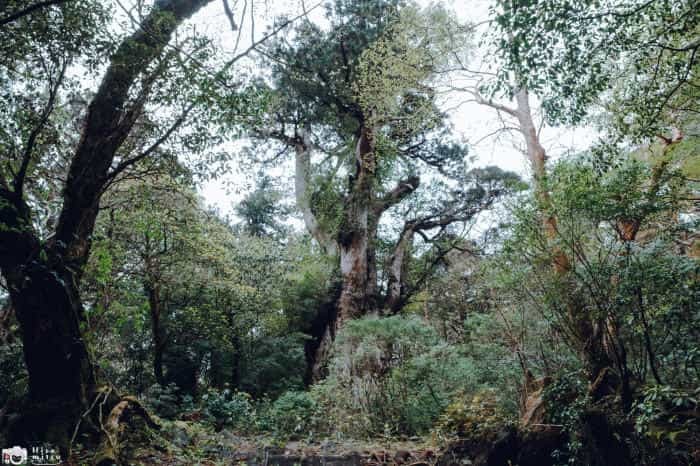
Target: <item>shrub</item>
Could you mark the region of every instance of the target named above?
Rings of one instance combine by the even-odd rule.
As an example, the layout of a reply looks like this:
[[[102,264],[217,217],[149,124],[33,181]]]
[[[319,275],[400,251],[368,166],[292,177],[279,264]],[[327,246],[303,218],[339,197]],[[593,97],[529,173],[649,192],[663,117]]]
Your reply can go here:
[[[690,447],[700,436],[700,423],[697,418],[697,413],[700,406],[700,387],[693,390],[684,390],[665,385],[654,385],[644,389],[642,398],[634,404],[635,422],[635,429],[637,433],[647,439],[656,447],[685,445]]]
[[[146,403],[158,416],[169,419],[174,419],[185,410],[181,406],[181,401],[178,387],[173,383],[166,385],[155,384],[148,388],[146,392]]]
[[[331,374],[343,377],[366,376],[380,377],[388,373],[391,368],[399,366],[412,357],[425,352],[440,341],[436,332],[429,324],[416,317],[393,316],[384,318],[369,317],[348,322],[339,334],[335,343],[334,357],[330,368]]]
[[[442,413],[456,393],[465,390],[474,390],[478,383],[475,377],[475,366],[472,360],[457,346],[441,343],[412,358],[393,370],[385,382],[383,406],[377,406],[393,421],[394,429],[398,432],[410,434],[421,434],[429,431],[438,417]]]
[[[280,437],[289,438],[298,438],[310,435],[313,435],[318,414],[318,407],[315,400],[308,392],[296,391],[288,391],[283,394],[276,400],[271,405],[267,414],[270,419],[275,434]]]
[[[306,365],[304,350],[305,336],[299,333],[294,333],[290,335],[278,336],[265,336],[256,341],[251,350],[241,361],[241,375],[240,388],[256,398],[265,395],[273,398],[280,395],[286,391],[302,389],[304,385],[303,378]]]
[[[543,398],[544,404],[547,408],[546,415],[546,419],[548,423],[563,425],[566,430],[570,432],[574,432],[580,429],[581,419],[586,408],[588,388],[584,373],[581,370],[563,373],[543,390]]]
[[[480,439],[492,435],[509,423],[508,419],[499,407],[499,400],[495,393],[489,390],[482,390],[473,395],[462,393],[455,398],[440,417],[434,429],[433,434],[437,441],[444,442],[451,440],[455,437]]]
[[[418,317],[394,316],[382,319],[368,318],[349,322],[337,337],[334,357],[330,365],[329,377],[313,388],[313,395],[328,417],[328,428],[338,433],[363,437],[392,434],[416,435],[428,432],[458,391],[474,392],[478,386],[474,361],[458,345],[450,345],[438,337],[435,329]]]
[[[249,394],[243,392],[233,391],[226,389],[220,391],[215,389],[210,389],[207,393],[202,396],[202,406],[204,414],[210,423],[213,423],[219,429],[225,426],[240,430],[251,430],[254,425],[255,410]]]

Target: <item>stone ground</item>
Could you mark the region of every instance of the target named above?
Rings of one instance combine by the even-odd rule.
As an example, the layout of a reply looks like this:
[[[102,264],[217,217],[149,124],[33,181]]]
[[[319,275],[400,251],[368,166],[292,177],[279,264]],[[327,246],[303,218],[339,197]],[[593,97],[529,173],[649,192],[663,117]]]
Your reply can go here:
[[[224,465],[239,466],[435,466],[439,451],[429,441],[417,438],[402,440],[393,439],[366,441],[347,439],[300,440],[281,442],[265,437],[241,436],[226,430],[215,432],[196,423],[176,421],[164,424],[161,432],[153,432],[148,439],[142,438],[130,444],[138,446],[132,451],[124,451],[129,458],[129,464],[171,466],[191,465],[214,466]]]

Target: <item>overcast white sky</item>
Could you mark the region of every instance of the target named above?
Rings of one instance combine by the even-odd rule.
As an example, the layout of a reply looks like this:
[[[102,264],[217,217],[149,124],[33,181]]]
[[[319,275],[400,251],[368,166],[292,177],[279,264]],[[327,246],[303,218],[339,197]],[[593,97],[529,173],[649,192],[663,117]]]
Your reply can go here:
[[[468,100],[466,95],[451,95],[445,102],[445,108],[457,108],[449,112],[457,136],[472,143],[481,141],[472,148],[472,155],[476,156],[476,166],[496,165],[502,168],[515,171],[527,178],[528,171],[523,154],[519,149],[522,141],[517,134],[501,134],[497,137],[485,137],[500,125],[493,109],[472,103],[457,106],[463,100]],[[232,214],[232,208],[253,185],[255,178],[251,173],[231,173],[219,179],[206,183],[200,191],[207,204],[218,209],[223,214]],[[554,158],[572,149],[582,149],[588,147],[595,136],[594,131],[587,129],[545,128],[542,133],[542,139],[550,157]],[[231,49],[236,37],[230,30],[221,0],[216,0],[196,16],[193,21],[198,30],[210,33],[221,42],[222,47]],[[302,11],[302,0],[267,0],[267,3],[257,3],[255,28],[256,37],[260,37],[274,16],[284,13],[294,16]],[[476,23],[487,18],[491,0],[444,0],[455,12],[460,20]],[[293,174],[293,166],[290,160],[270,170],[272,176],[281,176],[290,187]],[[243,26],[240,50],[251,43],[249,17]],[[323,8],[318,7],[308,16],[312,21],[324,23]],[[307,9],[317,4],[319,0],[304,0]],[[429,4],[429,0],[418,0],[423,5]],[[228,0],[233,5],[236,0]]]

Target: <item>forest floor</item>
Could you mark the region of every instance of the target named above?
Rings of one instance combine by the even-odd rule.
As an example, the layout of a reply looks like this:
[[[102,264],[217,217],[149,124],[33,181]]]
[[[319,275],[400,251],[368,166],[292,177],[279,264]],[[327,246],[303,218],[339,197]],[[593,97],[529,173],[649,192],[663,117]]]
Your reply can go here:
[[[430,439],[415,438],[405,439],[386,439],[382,438],[370,440],[340,439],[313,439],[281,441],[268,436],[243,436],[229,430],[216,431],[210,427],[195,422],[174,421],[163,423],[161,431],[152,431],[146,434],[147,438],[133,439],[123,446],[123,455],[128,458],[128,464],[151,465],[212,465],[267,466],[377,466],[381,465],[430,466],[435,464],[439,455],[438,450]]]

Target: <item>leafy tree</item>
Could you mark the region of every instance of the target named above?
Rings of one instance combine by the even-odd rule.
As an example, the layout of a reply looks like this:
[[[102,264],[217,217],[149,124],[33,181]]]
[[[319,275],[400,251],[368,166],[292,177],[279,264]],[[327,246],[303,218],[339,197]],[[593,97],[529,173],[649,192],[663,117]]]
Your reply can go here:
[[[440,257],[450,242],[443,240],[452,225],[468,222],[508,190],[514,176],[494,170],[465,172],[463,159],[467,149],[450,140],[430,82],[444,60],[445,34],[429,25],[444,24],[449,13],[437,7],[424,11],[400,1],[374,2],[339,1],[327,7],[332,29],[325,31],[307,21],[295,29],[293,43],[283,39],[272,43],[265,55],[271,58],[272,84],[268,123],[253,130],[258,139],[275,141],[294,151],[296,203],[303,215],[307,230],[325,251],[339,256],[341,283],[333,320],[319,327],[316,365],[325,360],[332,336],[346,321],[375,311],[397,313],[419,287],[409,287],[407,273],[413,253],[413,238],[421,235]],[[422,193],[423,200],[413,202],[404,212],[404,226],[387,245],[386,264],[379,257],[379,226],[384,215]],[[436,190],[422,187],[418,172],[423,169],[433,170]],[[448,190],[446,178],[460,179],[463,189]],[[327,155],[321,163],[313,166],[312,159],[319,154]],[[386,290],[381,289],[382,278],[388,282]]]
[[[614,108],[617,117],[613,122],[625,136],[650,136],[666,133],[669,126],[679,127],[682,121],[697,112],[698,36],[699,17],[695,1],[585,1],[573,3],[566,1],[507,1],[498,2],[495,18],[500,53],[504,59],[504,67],[499,71],[503,76],[514,73],[521,78],[521,84],[542,97],[544,107],[552,121],[576,121],[581,119],[600,98]]]
[[[17,47],[3,47],[0,73],[10,77],[10,92],[4,92],[1,105],[11,117],[3,121],[2,137],[3,163],[0,175],[0,264],[20,326],[29,379],[29,399],[33,408],[25,410],[27,422],[17,428],[19,438],[29,434],[52,441],[65,449],[69,441],[68,435],[98,394],[97,382],[80,327],[84,312],[79,293],[79,286],[89,253],[101,195],[107,187],[137,163],[155,154],[158,147],[184,123],[194,106],[189,103],[164,132],[158,132],[143,116],[161,91],[173,90],[181,80],[173,79],[177,54],[169,52],[168,43],[177,28],[208,1],[178,1],[157,2],[133,32],[116,45],[98,34],[103,25],[104,9],[92,2],[65,2],[35,10],[2,25],[3,44],[15,44],[14,37],[21,37]],[[63,131],[51,137],[51,130],[61,123],[57,109],[66,89],[67,65],[75,60],[90,68],[99,64],[92,52],[99,51],[110,60],[98,88],[90,100],[78,138],[63,138]],[[47,199],[35,195],[52,186],[41,182],[53,165],[66,177],[54,184],[62,195]],[[43,212],[56,210],[57,214],[47,233],[34,205],[43,205]],[[3,15],[16,10],[17,2],[3,4]],[[37,94],[36,89],[47,89],[44,95]]]
[[[598,337],[611,354],[617,376],[621,378],[623,402],[631,403],[630,386],[652,378],[659,384],[671,374],[663,374],[657,348],[665,345],[653,335],[672,324],[663,320],[672,315],[674,309],[689,312],[686,304],[696,293],[692,278],[696,265],[694,259],[678,256],[674,246],[674,236],[684,229],[672,216],[682,198],[682,186],[672,172],[664,176],[657,194],[649,197],[647,185],[654,182],[654,170],[640,161],[623,161],[614,167],[602,168],[593,159],[559,164],[551,176],[552,212],[559,220],[555,239],[559,254],[565,254],[571,267],[566,277],[579,288],[587,290],[579,309],[592,321],[606,322]],[[581,352],[578,318],[566,310],[566,298],[561,295],[561,277],[542,269],[553,253],[545,248],[541,232],[532,227],[534,209],[532,205],[521,212],[516,230],[507,250],[509,260],[524,261],[532,268],[530,273],[541,274],[540,279],[530,281],[528,297],[536,302],[547,318],[553,319],[558,330]],[[592,382],[591,390],[609,390],[602,376]],[[670,287],[664,276],[674,281],[673,291],[656,287],[663,282]],[[628,219],[636,219],[634,232],[628,228]],[[690,335],[676,335],[678,339],[693,339]],[[652,315],[660,320],[653,323]],[[515,265],[512,270],[522,269]]]
[[[284,220],[287,210],[285,206],[280,204],[283,198],[282,192],[274,186],[274,182],[269,176],[264,176],[256,187],[255,190],[248,194],[235,209],[236,214],[242,218],[242,226],[244,231],[251,236],[264,237],[280,237],[285,233],[285,229],[279,220]]]

